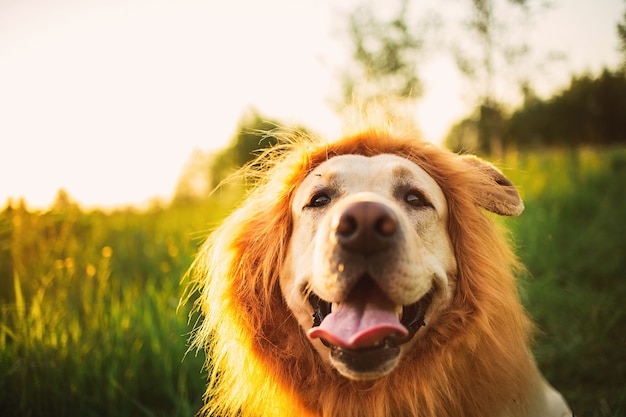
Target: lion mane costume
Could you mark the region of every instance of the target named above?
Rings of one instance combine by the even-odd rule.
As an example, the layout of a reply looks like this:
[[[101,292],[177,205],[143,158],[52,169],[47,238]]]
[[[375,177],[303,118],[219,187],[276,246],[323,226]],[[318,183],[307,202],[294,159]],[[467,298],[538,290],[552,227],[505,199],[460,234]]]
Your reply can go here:
[[[193,289],[199,291],[198,305],[204,317],[195,332],[195,346],[207,351],[208,387],[202,414],[220,416],[403,417],[572,416],[561,396],[542,378],[529,348],[533,327],[520,303],[515,275],[521,268],[502,231],[486,211],[502,215],[519,215],[524,207],[513,185],[493,166],[477,158],[458,155],[408,135],[395,135],[385,130],[369,129],[330,143],[294,134],[289,144],[269,152],[261,169],[258,160],[255,187],[248,193],[240,206],[211,234],[192,267]],[[330,363],[324,350],[361,354],[350,345],[336,346],[306,334],[324,318],[314,305],[302,304],[304,312],[294,313],[292,295],[283,293],[287,261],[298,255],[290,250],[295,227],[293,209],[296,192],[308,176],[323,176],[315,170],[325,163],[345,154],[369,158],[391,154],[419,167],[440,187],[447,204],[445,227],[456,268],[446,273],[448,298],[427,308],[440,310],[419,327],[413,340],[402,347],[402,354],[389,372],[373,377],[348,377]],[[327,200],[318,198],[310,206],[328,204]],[[303,288],[302,298],[306,300],[311,288]],[[369,348],[376,354],[379,341]]]

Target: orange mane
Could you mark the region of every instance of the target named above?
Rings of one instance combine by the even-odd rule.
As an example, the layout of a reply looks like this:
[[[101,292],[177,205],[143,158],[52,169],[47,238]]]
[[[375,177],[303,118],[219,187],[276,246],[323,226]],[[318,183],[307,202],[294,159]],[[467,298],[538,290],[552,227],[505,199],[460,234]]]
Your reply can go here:
[[[196,332],[195,346],[207,349],[209,382],[202,413],[223,416],[421,416],[476,416],[495,415],[494,407],[504,398],[523,404],[529,396],[529,378],[535,366],[528,350],[530,326],[519,300],[513,272],[520,266],[495,224],[477,204],[478,195],[494,181],[483,172],[460,162],[457,155],[413,138],[393,136],[384,131],[371,130],[330,143],[300,137],[274,160],[241,206],[210,236],[193,267],[193,279],[201,294],[199,304],[205,317]],[[296,188],[311,170],[332,156],[344,154],[376,155],[383,153],[397,154],[415,162],[431,175],[442,189],[449,204],[449,232],[457,260],[456,289],[450,309],[425,333],[392,373],[376,381],[356,382],[344,378],[323,363],[289,311],[280,291],[278,273],[286,253],[292,228],[290,207]]]

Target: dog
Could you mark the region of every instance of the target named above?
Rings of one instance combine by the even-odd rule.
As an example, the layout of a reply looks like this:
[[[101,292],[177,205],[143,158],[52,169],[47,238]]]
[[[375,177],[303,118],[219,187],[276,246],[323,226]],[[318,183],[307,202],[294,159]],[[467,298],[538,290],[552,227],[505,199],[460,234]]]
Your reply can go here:
[[[221,416],[426,417],[560,417],[573,415],[562,396],[542,378],[530,350],[533,327],[519,300],[515,274],[522,269],[503,234],[486,211],[505,216],[518,216],[525,207],[514,185],[494,166],[473,156],[458,155],[407,134],[395,134],[386,129],[371,128],[330,143],[307,137],[294,138],[262,167],[256,185],[240,205],[209,237],[191,269],[203,318],[195,333],[195,345],[207,351],[208,386],[201,414]]]

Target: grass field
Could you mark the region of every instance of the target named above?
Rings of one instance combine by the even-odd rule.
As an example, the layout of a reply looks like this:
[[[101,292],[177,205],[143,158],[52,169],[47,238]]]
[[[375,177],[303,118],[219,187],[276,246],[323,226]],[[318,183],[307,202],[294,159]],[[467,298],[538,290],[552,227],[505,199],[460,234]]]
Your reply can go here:
[[[200,405],[204,388],[203,355],[187,351],[186,341],[195,319],[188,320],[189,306],[176,309],[183,289],[179,282],[206,234],[232,206],[236,193],[216,193],[210,200],[193,204],[156,207],[147,211],[122,210],[114,213],[86,212],[71,204],[60,204],[47,212],[29,212],[20,207],[6,208],[0,213],[0,416],[192,416]],[[626,281],[626,222],[622,219],[626,211],[626,149],[511,154],[498,163],[520,187],[527,209],[520,218],[502,220],[511,228],[518,252],[530,271],[522,280],[524,302],[539,326],[535,350],[540,366],[550,381],[563,392],[580,417],[614,417],[626,415]]]
[[[590,150],[547,152],[541,155],[510,155],[504,162],[508,175],[519,185],[525,198],[526,210],[520,217],[510,221],[521,258],[528,267],[529,275],[524,281],[524,301],[540,328],[535,351],[541,368],[550,381],[562,391],[578,416],[589,417],[626,416],[626,286],[626,223],[623,218],[626,213],[626,149],[614,149],[600,152]]]

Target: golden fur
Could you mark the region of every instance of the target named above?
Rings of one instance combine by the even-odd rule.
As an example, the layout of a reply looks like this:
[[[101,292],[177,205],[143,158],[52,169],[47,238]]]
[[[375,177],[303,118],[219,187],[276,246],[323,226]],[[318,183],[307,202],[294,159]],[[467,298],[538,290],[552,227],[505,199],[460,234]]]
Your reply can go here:
[[[207,349],[209,382],[202,414],[221,416],[331,416],[342,417],[461,416],[530,415],[546,406],[540,395],[542,381],[528,347],[532,327],[519,301],[514,274],[520,266],[502,233],[481,207],[491,187],[497,186],[492,176],[478,164],[462,163],[460,156],[410,137],[393,136],[385,131],[373,129],[329,143],[307,138],[298,138],[270,162],[259,178],[258,184],[241,205],[208,239],[192,269],[195,286],[201,293],[199,302],[204,318],[196,332],[195,345]],[[290,205],[297,187],[311,170],[333,156],[345,154],[376,155],[382,153],[396,154],[412,161],[424,169],[442,188],[449,206],[449,233],[457,263],[456,288],[451,304],[434,327],[429,328],[391,374],[373,381],[353,381],[343,377],[323,363],[286,305],[280,290],[278,270],[285,257],[292,228]]]

